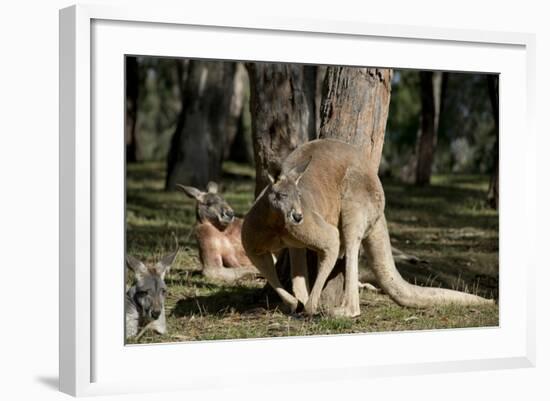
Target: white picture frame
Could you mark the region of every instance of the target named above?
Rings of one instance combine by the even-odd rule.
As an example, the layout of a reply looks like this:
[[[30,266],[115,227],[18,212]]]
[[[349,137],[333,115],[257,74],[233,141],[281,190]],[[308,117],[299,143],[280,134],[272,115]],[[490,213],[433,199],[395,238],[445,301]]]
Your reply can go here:
[[[535,135],[532,127],[534,107],[534,35],[391,25],[375,25],[364,22],[285,19],[249,15],[226,17],[214,13],[206,15],[148,7],[115,8],[107,6],[79,5],[60,10],[60,390],[75,395],[195,389],[239,385],[235,378],[244,374],[258,384],[279,380],[290,382],[298,380],[357,379],[379,376],[535,366],[534,310],[534,240],[536,212],[528,198],[535,195]],[[124,210],[123,141],[123,58],[124,54],[343,64],[409,68],[494,72],[501,74],[500,184],[500,326],[491,328],[232,341],[216,341],[148,346],[125,346],[123,336],[123,308],[122,285]],[[134,368],[138,360],[174,368],[144,380]],[[526,136],[522,142],[507,140],[519,132]],[[258,363],[269,357],[270,365]],[[192,361],[186,369],[181,360]],[[391,345],[393,353],[383,352]]]

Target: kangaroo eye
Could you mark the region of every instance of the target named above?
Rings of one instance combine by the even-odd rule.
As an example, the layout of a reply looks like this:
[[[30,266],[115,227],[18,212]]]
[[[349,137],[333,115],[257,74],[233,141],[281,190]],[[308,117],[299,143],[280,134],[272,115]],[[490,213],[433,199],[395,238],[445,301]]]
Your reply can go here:
[[[139,291],[135,294],[139,297],[142,298],[148,295],[148,292],[146,291]]]
[[[279,192],[278,194],[277,192],[277,198],[279,199],[283,199],[288,197],[288,194]]]

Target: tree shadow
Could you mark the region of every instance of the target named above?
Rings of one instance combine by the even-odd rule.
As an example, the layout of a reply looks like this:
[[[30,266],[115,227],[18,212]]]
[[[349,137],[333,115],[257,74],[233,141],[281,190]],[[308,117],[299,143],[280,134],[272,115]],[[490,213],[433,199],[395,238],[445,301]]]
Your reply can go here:
[[[251,288],[242,286],[234,287],[225,287],[219,286],[219,290],[212,294],[203,296],[198,296],[179,299],[170,314],[176,317],[187,317],[199,315],[217,315],[235,312],[242,314],[255,313],[260,309],[265,311],[277,309],[280,304],[280,300],[275,299],[263,288]]]
[[[414,263],[400,262],[396,263],[396,267],[403,278],[409,283],[422,286],[438,287],[469,292],[487,298],[498,299],[499,289],[499,281],[498,276],[480,273],[470,270],[449,261],[444,262],[437,260],[432,263]],[[362,274],[365,274],[365,270],[361,269]]]

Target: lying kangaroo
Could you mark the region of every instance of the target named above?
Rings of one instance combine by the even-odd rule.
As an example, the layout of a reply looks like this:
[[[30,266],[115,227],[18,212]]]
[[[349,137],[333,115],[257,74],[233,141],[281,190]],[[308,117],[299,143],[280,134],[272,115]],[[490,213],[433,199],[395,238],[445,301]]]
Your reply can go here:
[[[159,262],[152,266],[147,266],[137,259],[129,255],[126,256],[126,266],[133,271],[135,276],[135,280],[134,285],[127,290],[125,301],[125,311],[126,337],[133,337],[138,335],[138,329],[143,333],[148,327],[160,334],[166,333],[166,320],[164,304],[166,292],[166,285],[164,281],[165,274],[168,272],[177,254],[177,249],[175,252],[165,256]]]
[[[369,164],[363,149],[337,140],[323,139],[306,143],[294,150],[284,161],[277,176],[270,178],[271,182],[259,196],[245,217],[242,232],[243,245],[250,259],[268,281],[291,311],[295,311],[300,301],[305,307],[305,312],[312,315],[317,312],[321,293],[338,257],[346,256],[345,271],[345,289],[343,304],[331,314],[354,317],[360,315],[358,271],[358,256],[361,243],[363,243],[379,286],[397,303],[404,306],[419,307],[443,303],[480,304],[494,302],[477,296],[452,290],[411,285],[402,278],[395,267],[384,212],[385,199],[383,189],[375,169]],[[289,247],[291,264],[292,295],[282,287],[275,270],[272,254],[285,247]],[[317,277],[309,293],[305,249],[314,250],[318,256],[318,268]]]
[[[197,201],[196,206],[196,221],[194,232],[199,249],[199,253],[204,275],[209,278],[219,280],[230,283],[242,278],[255,276],[258,272],[246,255],[241,242],[242,219],[236,218],[233,210],[229,205],[218,193],[217,184],[210,182],[207,187],[207,192],[203,192],[196,188],[189,186],[177,185],[178,188]]]

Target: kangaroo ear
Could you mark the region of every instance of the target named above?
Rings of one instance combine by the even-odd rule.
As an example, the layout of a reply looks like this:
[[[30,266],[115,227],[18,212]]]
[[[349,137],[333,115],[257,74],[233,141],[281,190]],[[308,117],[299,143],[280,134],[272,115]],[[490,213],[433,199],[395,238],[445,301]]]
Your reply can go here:
[[[218,184],[212,181],[210,181],[207,185],[207,192],[214,194],[216,194],[218,191]]]
[[[182,184],[176,184],[176,188],[181,191],[185,193],[188,197],[195,199],[201,203],[204,198],[205,193],[194,187],[181,185]]]
[[[280,177],[282,168],[280,162],[277,158],[273,160],[269,161],[267,168],[267,174],[268,178],[272,184],[276,182]]]
[[[303,162],[293,167],[287,175],[290,179],[294,180],[296,184],[297,185],[309,166],[312,159],[310,158]]]
[[[179,249],[178,249],[174,252],[166,255],[158,262],[156,266],[159,272],[164,279],[164,275],[168,272],[178,253]]]
[[[147,269],[144,263],[130,255],[126,255],[126,265],[129,269],[133,271],[136,276],[138,276],[142,275],[146,273]]]

